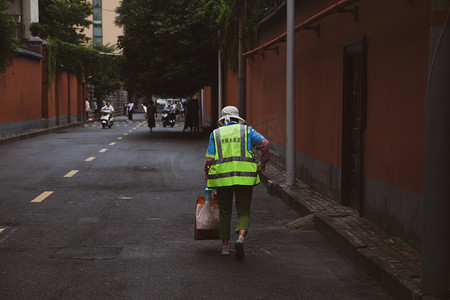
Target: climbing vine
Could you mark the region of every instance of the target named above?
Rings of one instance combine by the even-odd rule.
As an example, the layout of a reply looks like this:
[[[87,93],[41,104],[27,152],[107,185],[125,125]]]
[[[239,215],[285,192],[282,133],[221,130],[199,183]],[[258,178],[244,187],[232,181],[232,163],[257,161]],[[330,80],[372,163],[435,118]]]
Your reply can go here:
[[[12,58],[14,54],[18,44],[18,40],[15,35],[15,30],[16,26],[15,22],[9,14],[8,15],[7,9],[10,5],[10,1],[0,1],[0,74],[3,74],[5,72],[8,61]]]
[[[238,16],[239,12],[238,2],[242,2],[242,0],[221,0],[219,4],[217,23],[219,29],[220,35],[219,41],[222,58],[233,72],[237,72],[238,60],[239,32],[239,20]],[[284,1],[280,0],[254,0],[252,1],[247,1],[246,18],[246,22],[244,27],[243,40],[246,50],[249,50],[255,46],[258,40],[258,23],[266,16],[276,9]]]
[[[77,75],[77,76],[80,81],[84,75],[87,78],[96,77],[97,81],[99,77],[104,77],[105,81],[109,81],[118,87],[119,77],[119,65],[121,58],[120,56],[116,56],[109,53],[105,53],[89,47],[63,42],[57,39],[49,38],[47,47],[48,83],[51,84],[53,80],[55,72],[59,69],[68,71]]]

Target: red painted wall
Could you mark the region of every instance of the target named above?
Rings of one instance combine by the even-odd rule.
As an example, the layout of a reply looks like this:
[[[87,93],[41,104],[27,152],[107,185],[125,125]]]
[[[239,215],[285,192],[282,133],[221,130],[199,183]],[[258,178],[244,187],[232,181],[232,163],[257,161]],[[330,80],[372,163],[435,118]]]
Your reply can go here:
[[[237,107],[238,105],[238,85],[237,74],[233,74],[233,72],[229,69],[227,67],[224,71],[223,82],[223,87],[227,87],[223,89],[223,107],[231,105]]]
[[[31,121],[39,121],[34,124],[41,124],[41,120],[49,120],[50,126],[55,125],[53,120],[58,116],[60,120],[59,124],[63,124],[69,122],[69,115],[71,123],[78,121],[84,120],[85,102],[84,95],[86,95],[85,88],[78,80],[74,74],[70,74],[66,72],[56,72],[54,82],[48,88],[47,81],[47,70],[44,62],[27,59],[20,56],[14,58],[4,74],[0,76],[0,104],[2,108],[0,111],[0,124],[4,124]],[[4,133],[0,132],[0,135],[12,134],[9,131]]]
[[[12,59],[12,64],[8,67],[4,75],[0,75],[0,104],[2,108],[0,111],[0,123],[9,123],[34,120],[41,118],[41,95],[40,95],[42,79],[41,78],[41,63],[21,58]]]
[[[368,61],[367,130],[365,134],[364,174],[418,195],[423,193],[423,153],[425,130],[425,101],[428,61],[430,5],[429,1],[360,1],[356,2],[359,7],[359,20],[355,24],[352,15],[341,13],[331,15],[319,21],[321,30],[319,38],[313,31],[301,31],[295,34],[295,80],[296,150],[307,156],[339,168],[341,167],[342,125],[343,48],[345,43],[366,36],[368,43]],[[269,139],[281,145],[285,146],[285,81],[286,73],[285,43],[279,43],[279,56],[273,51],[265,51],[264,57],[247,58],[247,121]],[[309,7],[303,7],[296,16],[297,23],[307,19],[319,11],[334,3],[334,1],[317,1]],[[261,37],[261,44],[276,37],[279,31],[274,30],[272,35]]]
[[[207,86],[209,87],[205,87],[203,93],[203,113],[204,111],[203,120],[205,122],[209,122],[209,121],[211,117],[211,104],[212,98],[211,91],[211,87]]]

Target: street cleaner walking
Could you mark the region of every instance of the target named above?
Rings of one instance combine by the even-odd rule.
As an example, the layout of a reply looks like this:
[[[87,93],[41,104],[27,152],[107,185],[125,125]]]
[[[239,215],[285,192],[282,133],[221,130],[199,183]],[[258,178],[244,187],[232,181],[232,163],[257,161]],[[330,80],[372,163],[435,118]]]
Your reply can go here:
[[[234,232],[239,236],[234,244],[236,257],[241,258],[245,257],[244,248],[244,240],[249,228],[251,204],[253,187],[261,182],[258,173],[263,170],[270,157],[268,140],[250,126],[245,125],[246,121],[240,117],[238,109],[232,105],[223,108],[220,119],[216,123],[220,126],[211,133],[205,158],[204,169],[208,188],[216,189],[219,206],[219,237],[223,243],[221,255],[231,255],[231,250],[229,246],[233,196],[235,194],[238,223]],[[256,164],[253,147],[261,151],[260,163]]]

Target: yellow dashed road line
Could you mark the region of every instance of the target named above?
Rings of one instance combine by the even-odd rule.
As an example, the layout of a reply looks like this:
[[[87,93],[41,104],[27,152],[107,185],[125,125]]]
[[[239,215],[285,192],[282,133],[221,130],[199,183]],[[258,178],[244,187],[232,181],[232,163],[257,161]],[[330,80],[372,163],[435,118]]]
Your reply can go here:
[[[125,136],[129,134],[127,133],[122,134],[125,135]]]
[[[118,137],[117,140],[122,140],[124,138],[122,137]]]
[[[106,148],[101,149],[99,152],[102,153],[106,152],[108,149]]]
[[[7,228],[0,228],[0,233],[6,229]]]
[[[114,146],[116,143],[117,142],[113,142],[109,144],[110,146]]]
[[[84,161],[88,162],[92,161],[96,158],[94,157],[90,157],[88,158]]]
[[[71,171],[64,176],[65,178],[69,178],[72,177],[80,171],[78,170],[73,170]]]
[[[53,191],[45,191],[33,200],[30,202],[41,202],[45,200],[46,198],[52,194],[53,194]]]

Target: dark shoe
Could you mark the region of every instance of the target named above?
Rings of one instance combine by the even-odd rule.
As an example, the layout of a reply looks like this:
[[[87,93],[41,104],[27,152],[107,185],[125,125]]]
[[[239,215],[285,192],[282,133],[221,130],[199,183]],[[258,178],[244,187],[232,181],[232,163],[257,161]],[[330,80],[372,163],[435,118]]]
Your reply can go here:
[[[235,250],[236,250],[235,255],[235,257],[240,259],[244,258],[245,255],[244,250],[244,242],[242,240],[238,239],[234,244]]]

